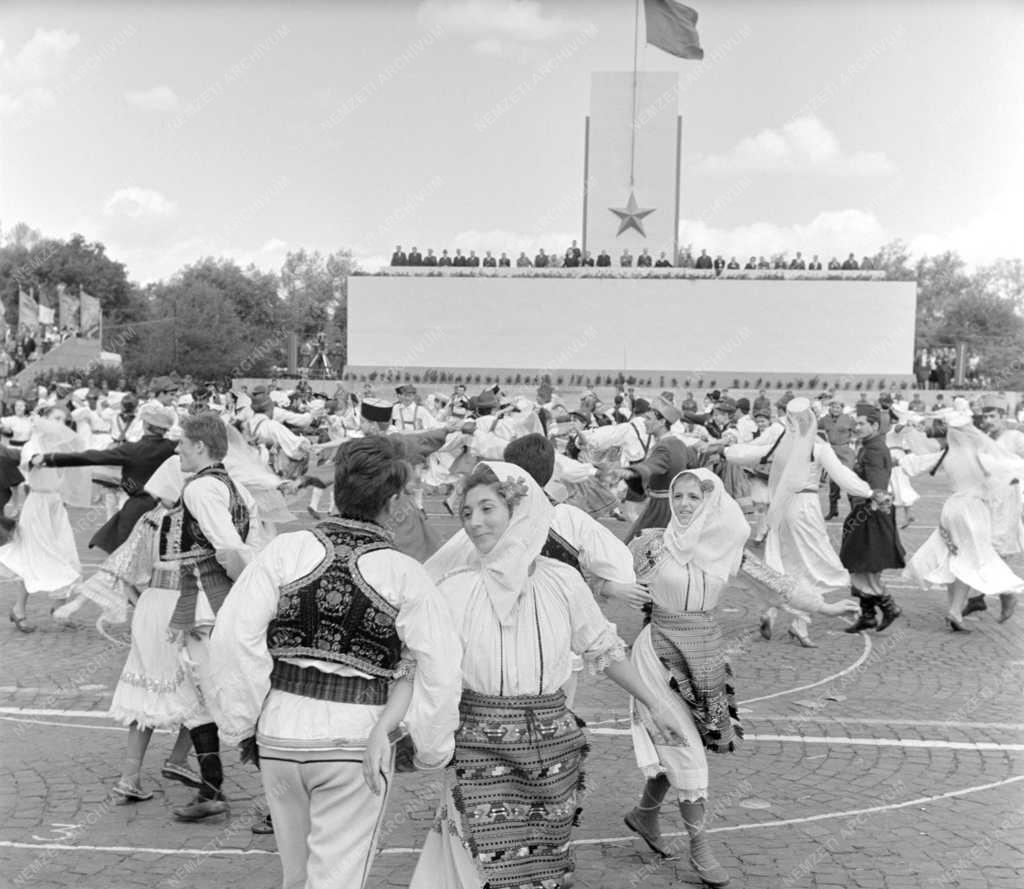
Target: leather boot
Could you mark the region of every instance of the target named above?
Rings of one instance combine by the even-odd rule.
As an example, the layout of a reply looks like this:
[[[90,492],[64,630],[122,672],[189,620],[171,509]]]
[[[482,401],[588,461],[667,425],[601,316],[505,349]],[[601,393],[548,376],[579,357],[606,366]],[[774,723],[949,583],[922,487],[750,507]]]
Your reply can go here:
[[[850,587],[852,595],[860,600],[861,612],[856,622],[843,630],[847,633],[857,633],[869,629],[875,629],[877,625],[877,621],[875,613],[875,597],[861,591],[854,587]]]
[[[894,622],[901,614],[901,610],[895,602],[892,596],[887,593],[876,598],[877,606],[883,615],[877,627],[876,632],[881,632]]]
[[[962,612],[962,616],[966,616],[972,613],[987,610],[987,604],[983,595],[976,595],[968,598]]]

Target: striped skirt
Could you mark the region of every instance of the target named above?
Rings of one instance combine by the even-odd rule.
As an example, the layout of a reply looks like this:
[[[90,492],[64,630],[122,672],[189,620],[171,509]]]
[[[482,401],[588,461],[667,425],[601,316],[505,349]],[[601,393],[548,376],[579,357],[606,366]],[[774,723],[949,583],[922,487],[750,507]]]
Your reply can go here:
[[[461,724],[455,735],[454,781],[441,807],[435,828],[426,844],[411,885],[415,887],[484,886],[494,889],[553,889],[562,885],[575,868],[570,845],[571,830],[578,818],[583,781],[582,764],[588,747],[576,717],[566,707],[563,692],[538,696],[503,697],[484,695],[465,690],[460,704]],[[466,879],[471,857],[476,879]]]

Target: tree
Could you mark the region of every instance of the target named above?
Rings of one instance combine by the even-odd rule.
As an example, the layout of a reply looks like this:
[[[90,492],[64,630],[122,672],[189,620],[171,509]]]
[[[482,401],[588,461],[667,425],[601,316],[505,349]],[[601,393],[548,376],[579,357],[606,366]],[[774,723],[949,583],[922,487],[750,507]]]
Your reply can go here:
[[[886,272],[886,280],[901,281],[917,280],[917,270],[910,264],[911,256],[908,246],[901,239],[896,239],[882,246],[872,259],[875,268]]]

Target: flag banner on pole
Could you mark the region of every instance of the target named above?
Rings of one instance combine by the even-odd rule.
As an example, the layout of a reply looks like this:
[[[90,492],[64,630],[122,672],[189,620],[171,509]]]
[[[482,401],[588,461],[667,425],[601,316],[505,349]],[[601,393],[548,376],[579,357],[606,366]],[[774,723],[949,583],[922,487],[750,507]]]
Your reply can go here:
[[[80,294],[81,336],[88,338],[96,338],[100,337],[101,319],[101,312],[99,299],[87,294],[83,289]]]
[[[61,327],[77,327],[79,323],[79,307],[78,298],[68,293],[64,284],[58,286],[58,313],[59,323]]]
[[[34,298],[24,290],[19,288],[19,310],[18,325],[19,331],[33,331],[39,326],[39,307]]]
[[[698,11],[675,0],[644,0],[646,24],[647,43],[680,58],[692,60],[702,60],[704,56],[696,26],[698,18]]]
[[[55,316],[54,309],[45,305],[39,304],[38,309],[38,320],[41,325],[54,325]]]

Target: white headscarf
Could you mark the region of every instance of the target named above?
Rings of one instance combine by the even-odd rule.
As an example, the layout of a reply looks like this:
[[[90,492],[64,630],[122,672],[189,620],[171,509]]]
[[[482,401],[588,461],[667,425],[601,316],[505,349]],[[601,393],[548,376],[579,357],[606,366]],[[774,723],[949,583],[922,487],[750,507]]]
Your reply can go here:
[[[663,538],[666,549],[681,565],[692,564],[701,571],[724,581],[738,572],[743,555],[743,545],[750,533],[750,527],[741,508],[727,492],[718,476],[706,468],[687,469],[674,477],[669,487],[669,500],[672,505],[672,492],[680,479],[687,476],[696,478],[704,490],[704,499],[685,526],[672,508],[672,516]]]
[[[777,529],[788,508],[793,496],[807,486],[814,444],[817,439],[817,419],[807,400],[803,398],[796,398],[788,402],[784,422],[784,437],[774,454],[769,475],[769,488],[770,504],[766,518],[769,528]]]
[[[185,482],[185,476],[181,469],[179,454],[174,454],[163,462],[150,477],[144,486],[144,490],[153,497],[170,505],[175,504],[181,497]]]
[[[512,507],[510,523],[489,553],[483,554],[474,547],[468,566],[472,570],[479,572],[480,579],[499,621],[503,625],[511,625],[516,604],[526,589],[531,569],[544,546],[553,520],[553,508],[540,487],[522,468],[508,463],[496,461],[484,461],[477,466],[484,465],[491,469],[502,484],[525,493]]]

